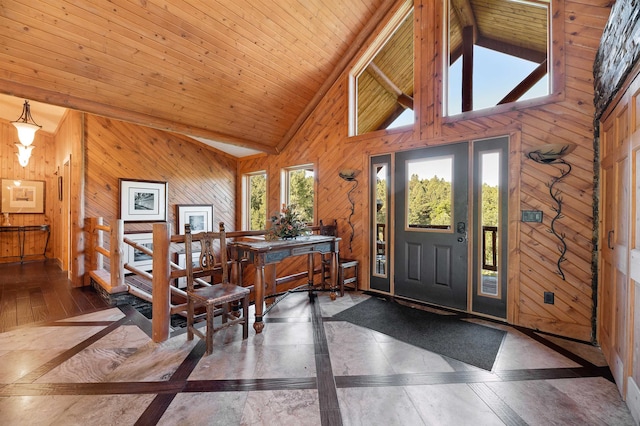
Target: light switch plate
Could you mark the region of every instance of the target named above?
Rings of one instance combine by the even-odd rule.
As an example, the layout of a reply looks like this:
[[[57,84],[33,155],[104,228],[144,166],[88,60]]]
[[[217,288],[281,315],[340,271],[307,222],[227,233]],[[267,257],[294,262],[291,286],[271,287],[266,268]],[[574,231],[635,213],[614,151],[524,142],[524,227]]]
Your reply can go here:
[[[522,213],[522,222],[536,222],[541,223],[542,221],[543,216],[543,212],[539,210],[523,210]]]

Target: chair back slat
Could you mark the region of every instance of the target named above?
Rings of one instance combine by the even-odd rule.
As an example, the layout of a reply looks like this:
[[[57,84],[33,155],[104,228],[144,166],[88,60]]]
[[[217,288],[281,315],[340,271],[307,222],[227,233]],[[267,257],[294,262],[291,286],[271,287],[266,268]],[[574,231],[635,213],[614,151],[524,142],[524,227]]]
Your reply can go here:
[[[214,271],[221,271],[222,275],[222,283],[229,283],[229,266],[227,261],[226,234],[223,221],[219,223],[219,232],[203,232],[192,234],[189,224],[185,224],[185,251],[186,261],[187,291],[193,291],[196,275],[199,277],[207,275],[211,275],[213,280]],[[194,270],[193,263],[193,244],[197,242],[200,244],[200,253],[197,270]],[[220,261],[216,261],[216,252],[218,250]],[[216,242],[218,242],[219,249],[216,250]]]
[[[329,236],[337,236],[337,220],[334,220],[334,223],[329,225],[325,225],[322,220],[320,220],[319,233],[320,235]]]

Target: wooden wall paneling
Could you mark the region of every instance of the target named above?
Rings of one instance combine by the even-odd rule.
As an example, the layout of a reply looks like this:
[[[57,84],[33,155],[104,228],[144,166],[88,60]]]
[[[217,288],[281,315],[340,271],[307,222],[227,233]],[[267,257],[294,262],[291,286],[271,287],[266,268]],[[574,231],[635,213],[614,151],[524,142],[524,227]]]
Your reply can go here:
[[[41,130],[36,133],[33,144],[34,148],[27,167],[20,167],[16,154],[17,150],[15,145],[18,141],[16,128],[9,122],[4,120],[0,120],[0,167],[0,178],[43,181],[45,190],[44,199],[44,214],[9,213],[9,218],[11,225],[23,226],[47,224],[53,227],[54,223],[52,221],[55,209],[55,198],[58,191],[54,191],[53,166],[50,161],[53,156],[55,145],[53,135]],[[20,261],[18,238],[17,233],[1,233],[0,238],[0,263],[8,263]],[[25,235],[24,245],[25,261],[42,259],[46,240],[46,234],[41,232],[30,232]],[[51,242],[47,247],[47,256],[51,257],[54,252]],[[0,224],[4,220],[4,216],[0,216]],[[21,112],[17,110],[16,115]]]
[[[168,183],[168,194],[167,219],[172,225],[172,233],[176,232],[175,204],[212,204],[214,208],[213,222],[224,221],[228,231],[235,230],[236,223],[235,204],[236,162],[234,158],[186,137],[86,114],[87,125],[87,217],[104,217],[107,223],[119,217],[119,178],[164,181]],[[126,223],[126,230],[149,231],[151,225],[147,223]]]
[[[421,61],[416,66],[416,87],[420,94],[419,140],[415,138],[412,131],[384,132],[350,138],[345,137],[347,125],[347,74],[327,93],[307,122],[300,128],[289,146],[277,156],[268,155],[259,159],[239,160],[239,174],[262,169],[269,170],[269,204],[277,208],[279,201],[279,169],[283,167],[318,158],[319,170],[318,208],[320,218],[332,214],[346,223],[349,208],[345,194],[347,189],[336,177],[339,169],[345,167],[367,170],[368,156],[463,140],[509,134],[512,142],[510,180],[510,259],[518,263],[509,267],[509,301],[508,318],[509,322],[590,341],[593,304],[591,277],[593,210],[591,202],[593,195],[593,91],[589,74],[596,48],[592,40],[585,41],[565,56],[564,49],[575,38],[576,22],[564,13],[563,2],[554,1],[554,28],[564,29],[565,23],[571,23],[564,32],[554,34],[554,53],[560,65],[561,80],[556,84],[566,96],[551,97],[552,101],[532,103],[531,107],[518,110],[485,111],[456,119],[441,117],[442,88],[441,67],[443,42],[440,31],[434,31],[432,24],[442,27],[445,2],[417,2],[416,8],[416,56]],[[567,282],[556,275],[557,241],[547,230],[553,215],[547,184],[556,171],[526,159],[525,151],[536,146],[556,141],[576,142],[579,146],[567,159],[575,170],[559,185],[564,197],[563,210],[567,215],[559,221],[559,228],[565,232],[570,249],[565,263]],[[367,265],[368,191],[361,183],[356,195],[356,236],[353,255]],[[520,224],[520,210],[529,208],[545,210],[545,222],[532,233],[530,225]],[[606,20],[609,11],[608,4],[589,9],[589,13]],[[543,291],[555,291],[557,304],[544,306]],[[536,259],[535,275],[526,270],[531,259]],[[591,38],[597,38],[598,29],[587,27]],[[581,2],[573,2],[569,10],[579,10]],[[565,92],[565,79],[570,82]],[[367,289],[367,280],[360,285]]]
[[[56,231],[53,236],[53,243],[56,250],[55,256],[60,262],[62,269],[68,271],[69,278],[74,277],[73,281],[75,286],[79,286],[82,273],[79,269],[78,254],[78,248],[82,238],[82,228],[77,225],[83,221],[78,219],[78,215],[82,214],[83,210],[82,205],[84,198],[77,195],[81,193],[83,174],[82,170],[83,152],[83,117],[81,113],[68,109],[58,125],[55,140],[56,148],[55,169],[60,175],[54,177],[62,176],[63,192],[62,200],[57,200],[57,208],[54,220]],[[80,170],[74,169],[80,166]]]
[[[416,95],[420,102],[415,102],[418,106],[416,111],[417,139],[424,140],[434,138],[440,134],[441,127],[443,98],[442,85],[442,72],[447,56],[443,50],[445,45],[439,35],[443,30],[443,24],[446,28],[444,16],[447,12],[442,6],[443,2],[416,0],[414,14],[417,24],[414,30],[414,49],[416,53],[414,66]],[[424,31],[427,27],[430,31]]]

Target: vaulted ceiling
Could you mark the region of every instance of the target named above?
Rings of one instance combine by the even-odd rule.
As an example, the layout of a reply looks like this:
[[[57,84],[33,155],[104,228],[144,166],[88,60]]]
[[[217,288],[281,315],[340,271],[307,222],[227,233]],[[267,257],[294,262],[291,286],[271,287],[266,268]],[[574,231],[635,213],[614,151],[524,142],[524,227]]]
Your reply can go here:
[[[202,140],[213,140],[268,153],[276,153],[283,149],[381,19],[396,1],[387,0],[57,0],[21,1],[3,0],[0,5],[0,93],[189,135]]]
[[[23,98],[33,101],[32,112],[46,104],[73,109],[184,134],[238,156],[257,152],[276,153],[283,149],[373,31],[397,0],[42,0],[35,2],[1,0],[0,8],[0,93],[17,97],[13,103],[22,104]],[[473,43],[539,63],[546,59],[547,8],[531,6],[549,4],[544,0],[533,3],[499,0],[451,0],[450,29],[450,54],[453,61],[462,53],[462,28],[473,27]],[[377,75],[381,72],[397,86],[404,98],[413,96],[412,65],[413,55],[399,48],[391,48],[384,56],[376,58]],[[359,120],[367,130],[383,127],[407,106],[396,93],[375,96],[375,102],[359,112]],[[400,31],[396,46],[412,46],[412,22],[410,18]],[[11,104],[15,116],[1,118],[16,119],[20,109]],[[1,114],[6,97],[0,96]],[[382,99],[388,101],[384,108],[378,105]]]

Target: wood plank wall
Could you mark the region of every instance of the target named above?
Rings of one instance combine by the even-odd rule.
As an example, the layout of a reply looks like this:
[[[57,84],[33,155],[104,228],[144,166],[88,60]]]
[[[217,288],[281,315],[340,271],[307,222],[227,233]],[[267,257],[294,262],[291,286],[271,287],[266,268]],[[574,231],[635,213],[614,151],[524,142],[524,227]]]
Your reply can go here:
[[[161,181],[168,182],[168,220],[172,227],[172,233],[176,233],[176,204],[210,204],[214,206],[213,223],[224,222],[227,230],[234,230],[236,211],[235,204],[236,162],[235,158],[183,136],[101,117],[85,114],[85,168],[86,172],[85,205],[85,217],[103,217],[107,225],[119,217],[119,178]],[[124,231],[151,231],[152,223],[126,223]]]
[[[17,148],[14,144],[18,142],[16,128],[8,121],[0,120],[0,178],[6,179],[36,180],[45,182],[45,214],[17,214],[11,213],[9,217],[11,225],[29,225],[52,224],[54,212],[57,206],[57,184],[53,174],[55,170],[52,159],[55,155],[54,135],[41,130],[36,133],[33,144],[35,147],[32,152],[28,165],[24,168],[19,165],[16,154]],[[0,233],[0,263],[7,263],[20,261],[19,254],[18,235],[14,233]],[[26,234],[25,245],[25,254],[34,256],[26,256],[25,260],[43,259],[42,254],[44,248],[46,234],[39,232],[31,232]],[[53,245],[49,244],[47,248],[47,257],[53,257]],[[0,216],[0,225],[4,219]],[[20,112],[16,111],[16,119]]]
[[[341,252],[368,265],[368,160],[371,155],[400,151],[419,147],[507,134],[521,142],[521,150],[512,153],[511,163],[522,173],[510,182],[511,196],[521,200],[517,209],[538,209],[544,212],[543,224],[514,223],[509,230],[515,237],[515,249],[509,266],[512,279],[509,284],[510,322],[532,328],[588,341],[592,339],[593,303],[593,258],[594,116],[593,61],[610,9],[608,1],[554,1],[553,38],[559,93],[547,102],[515,110],[497,109],[486,113],[469,115],[462,119],[444,119],[440,113],[442,97],[441,59],[443,2],[416,1],[416,28],[425,28],[422,35],[416,29],[416,43],[424,41],[416,53],[416,75],[425,77],[416,83],[418,130],[390,131],[349,138],[347,132],[348,77],[344,74],[327,94],[287,147],[280,154],[238,160],[238,179],[245,173],[266,169],[268,174],[269,204],[268,213],[276,212],[280,204],[280,170],[284,167],[308,163],[316,164],[318,217],[327,220],[337,218],[341,237],[349,240],[347,220],[350,210],[347,195],[350,185],[339,178],[338,173],[343,167],[360,170],[358,189],[353,194],[355,201],[355,236],[352,253]],[[566,277],[564,282],[555,271],[558,255],[556,238],[548,232],[553,215],[552,202],[546,185],[558,172],[554,166],[541,165],[525,158],[524,151],[551,142],[573,142],[579,146],[567,159],[573,165],[573,171],[558,187],[563,197],[563,217],[557,224],[558,231],[566,234],[568,249],[563,267]],[[555,292],[555,305],[543,304],[544,291]],[[360,287],[366,289],[370,270],[365,266],[362,270]],[[237,201],[241,199],[239,179]]]

